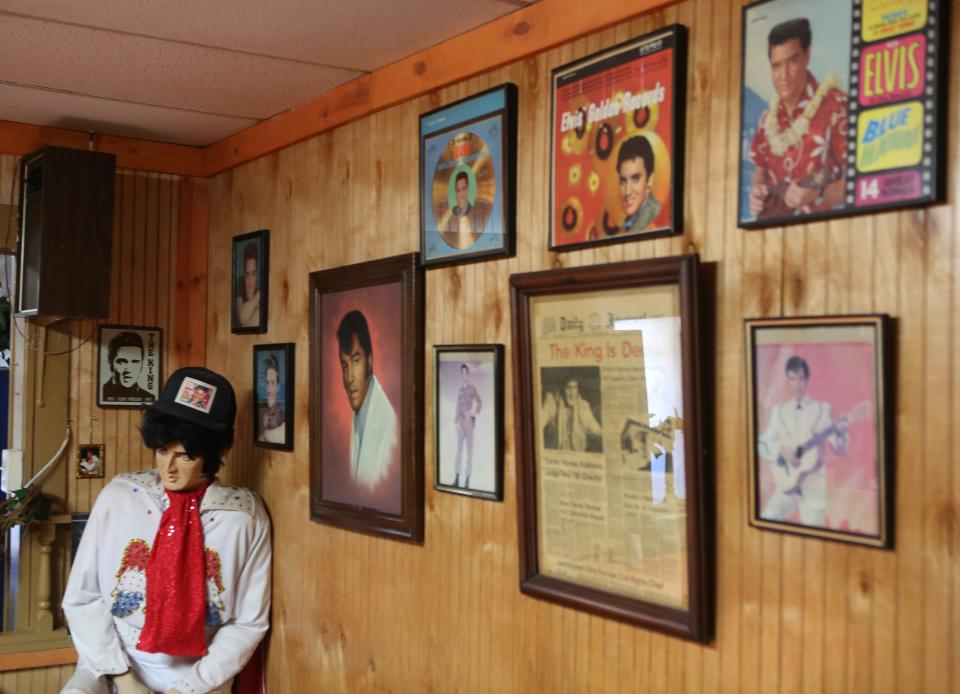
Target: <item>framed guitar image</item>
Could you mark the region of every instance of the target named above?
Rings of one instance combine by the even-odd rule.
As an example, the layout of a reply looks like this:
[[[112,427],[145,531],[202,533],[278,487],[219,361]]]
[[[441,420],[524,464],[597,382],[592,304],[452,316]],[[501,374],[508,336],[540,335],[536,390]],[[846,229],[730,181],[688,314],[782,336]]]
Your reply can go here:
[[[892,379],[888,345],[889,319],[883,315],[751,320],[745,321],[747,351],[749,448],[752,526],[880,547],[891,547],[891,450]]]

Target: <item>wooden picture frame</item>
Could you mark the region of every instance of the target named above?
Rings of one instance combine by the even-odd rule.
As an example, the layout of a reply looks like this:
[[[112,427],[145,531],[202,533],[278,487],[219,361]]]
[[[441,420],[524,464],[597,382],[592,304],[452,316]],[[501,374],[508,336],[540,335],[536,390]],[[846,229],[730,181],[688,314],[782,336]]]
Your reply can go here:
[[[746,319],[748,431],[751,526],[887,549],[892,546],[892,441],[893,385],[889,317],[880,315]]]
[[[713,621],[709,478],[706,468],[700,364],[698,260],[696,255],[554,270],[511,276],[517,455],[517,488],[521,592],[595,614],[704,643],[711,638]]]
[[[77,450],[76,479],[102,479],[105,475],[105,448],[104,444],[79,444]]]
[[[602,244],[682,234],[683,212],[687,29],[681,25],[671,25],[559,67],[552,70],[551,121],[550,217],[547,246],[554,251],[572,250]]]
[[[947,70],[948,4],[945,0],[886,0],[808,0],[801,4],[788,0],[761,0],[742,9],[742,57],[738,225],[743,228],[762,228],[941,202],[946,195]],[[773,70],[787,64],[799,66],[781,78],[773,80]]]
[[[288,451],[294,450],[295,416],[295,342],[258,345],[253,346],[253,410],[253,444],[258,447]]]
[[[267,332],[269,284],[269,229],[262,229],[233,237],[232,243],[231,324],[231,331],[236,334],[251,333],[263,333]]]
[[[141,408],[153,404],[159,396],[163,381],[163,330],[158,326],[135,326],[115,324],[102,324],[98,328],[97,405],[102,408]]]
[[[475,344],[471,345],[434,345],[434,442],[435,476],[434,489],[497,501],[503,500],[503,346],[498,344]]]
[[[420,208],[421,260],[424,266],[441,266],[511,256],[515,253],[517,117],[517,86],[511,83],[506,83],[421,115],[419,121],[420,155]]]
[[[423,542],[423,428],[424,292],[423,271],[416,253],[310,273],[310,516],[316,522],[393,539]]]

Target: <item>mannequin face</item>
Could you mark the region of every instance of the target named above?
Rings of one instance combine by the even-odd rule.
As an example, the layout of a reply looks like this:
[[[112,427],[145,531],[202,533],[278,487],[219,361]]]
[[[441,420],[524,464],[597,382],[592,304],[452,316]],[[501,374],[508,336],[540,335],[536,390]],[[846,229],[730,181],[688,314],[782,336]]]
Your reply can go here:
[[[155,450],[155,457],[162,484],[169,491],[189,491],[200,487],[206,479],[202,473],[204,461],[201,456],[193,457],[188,454],[182,444],[176,441],[171,441]]]

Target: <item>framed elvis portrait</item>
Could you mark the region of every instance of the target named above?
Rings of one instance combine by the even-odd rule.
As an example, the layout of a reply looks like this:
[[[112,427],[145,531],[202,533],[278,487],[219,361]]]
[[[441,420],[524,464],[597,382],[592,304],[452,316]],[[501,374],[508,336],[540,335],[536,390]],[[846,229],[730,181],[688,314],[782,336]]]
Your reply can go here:
[[[294,420],[295,343],[255,345],[253,349],[254,445],[259,447],[293,451]]]
[[[268,291],[269,281],[269,230],[264,229],[233,237],[232,254],[232,271],[231,324],[233,333],[265,333],[267,328]]]
[[[673,25],[552,70],[551,155],[549,246],[551,250],[566,250],[596,244],[682,233],[684,137],[684,110],[686,63],[686,27]]]
[[[434,347],[435,481],[435,489],[500,501],[503,497],[503,346],[496,344],[481,345],[439,345]]]
[[[416,253],[311,273],[310,279],[310,501],[311,519],[322,523],[394,539],[421,542],[423,537],[423,272]]]
[[[749,448],[752,526],[878,547],[891,547],[891,494],[892,448],[890,444],[893,376],[889,373],[888,319],[884,314],[819,318],[749,319],[745,322],[747,346]]]
[[[945,195],[945,131],[946,103],[945,18],[948,2],[937,0],[766,0],[743,8],[742,49],[741,142],[738,218],[740,227],[766,227],[939,201]]]
[[[97,405],[101,407],[146,407],[157,399],[162,382],[163,346],[162,330],[158,327],[111,325],[99,326],[98,385]]]
[[[712,577],[708,560],[710,544],[699,367],[698,316],[698,258],[684,256],[511,276],[515,391],[517,395],[517,488],[520,535],[521,590],[528,594],[600,615],[702,642],[709,641],[712,629]]]
[[[78,445],[77,460],[76,477],[81,479],[104,478],[105,456],[104,452],[105,448],[103,444],[82,444]]]
[[[494,257],[508,257],[514,254],[515,240],[517,109],[517,87],[510,82],[421,115],[419,120],[420,156],[421,258],[424,266],[447,265]]]

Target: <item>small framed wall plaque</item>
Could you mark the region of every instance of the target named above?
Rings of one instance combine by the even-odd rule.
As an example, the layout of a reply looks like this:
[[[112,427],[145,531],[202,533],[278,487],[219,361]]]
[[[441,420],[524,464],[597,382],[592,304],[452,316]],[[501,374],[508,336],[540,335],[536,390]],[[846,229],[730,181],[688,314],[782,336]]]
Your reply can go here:
[[[231,325],[233,333],[265,333],[267,329],[269,276],[269,230],[263,229],[234,237],[232,248],[232,268]]]
[[[295,352],[295,343],[277,344],[255,345],[253,349],[254,417],[254,446],[293,451],[294,420]]]
[[[84,479],[103,478],[105,467],[104,444],[80,444],[78,447],[76,477],[80,479]]]
[[[517,87],[508,83],[440,108],[420,116],[421,263],[425,266],[447,265],[495,257],[508,257],[514,254],[515,243],[517,107]]]
[[[548,244],[551,250],[567,250],[597,244],[663,236],[682,233],[686,52],[686,27],[673,25],[552,70],[551,163],[551,200]]]
[[[927,204],[942,200],[945,194],[946,42],[948,1],[942,0],[764,0],[743,8],[739,208],[740,227],[776,226],[884,209]]]
[[[482,345],[439,345],[434,347],[435,480],[435,489],[500,501],[503,497],[503,346],[495,344]]]
[[[511,277],[517,434],[517,490],[520,531],[521,591],[537,597],[700,642],[709,641],[712,629],[712,579],[708,560],[710,543],[699,367],[697,257],[684,256],[583,268],[554,270]]]
[[[758,527],[878,547],[891,547],[891,446],[892,378],[889,372],[888,317],[881,315],[812,318],[754,319],[746,320],[751,500],[751,524]]]
[[[100,325],[99,330],[98,380],[99,385],[97,403],[101,407],[144,407],[152,404],[157,399],[162,382],[163,346],[162,330],[158,327],[111,325]]]

